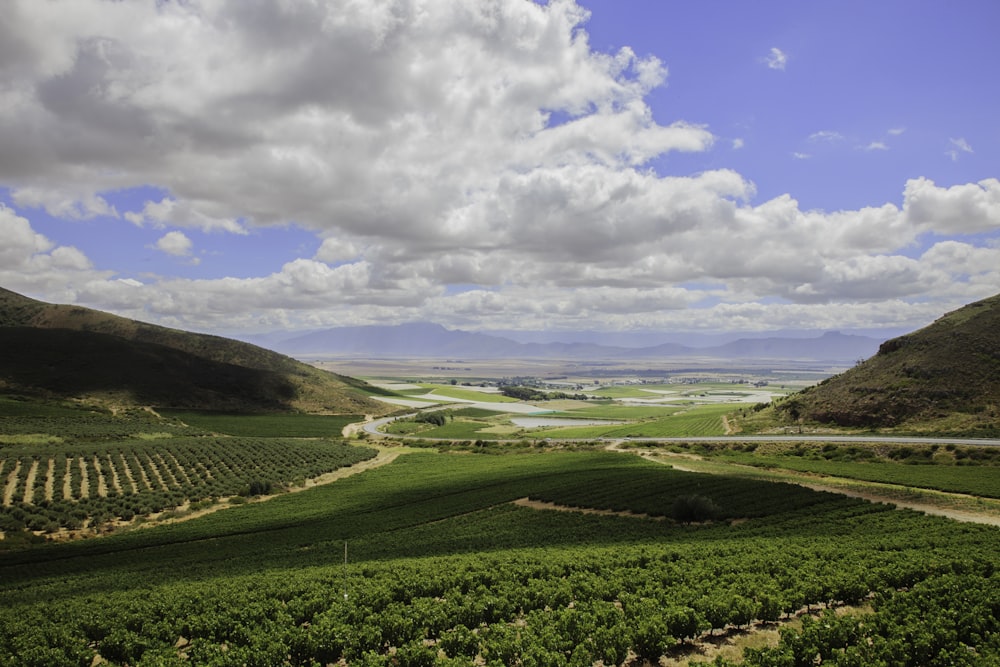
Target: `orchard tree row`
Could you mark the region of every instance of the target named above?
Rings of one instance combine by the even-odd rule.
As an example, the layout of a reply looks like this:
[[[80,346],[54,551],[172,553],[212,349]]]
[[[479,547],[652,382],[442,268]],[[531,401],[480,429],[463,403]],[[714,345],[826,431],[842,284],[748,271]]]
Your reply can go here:
[[[326,440],[210,437],[191,437],[76,445],[51,444],[0,447],[0,487],[4,492],[0,515],[0,531],[26,530],[52,532],[61,528],[73,529],[152,514],[187,503],[238,495],[261,495],[375,456],[374,450]]]

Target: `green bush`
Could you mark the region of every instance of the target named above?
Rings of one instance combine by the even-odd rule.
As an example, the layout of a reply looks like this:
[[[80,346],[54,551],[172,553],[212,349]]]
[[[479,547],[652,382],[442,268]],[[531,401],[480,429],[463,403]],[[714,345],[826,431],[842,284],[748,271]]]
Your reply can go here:
[[[671,517],[675,520],[682,523],[691,523],[711,520],[720,515],[719,507],[709,498],[698,494],[681,495],[675,499],[671,508]]]

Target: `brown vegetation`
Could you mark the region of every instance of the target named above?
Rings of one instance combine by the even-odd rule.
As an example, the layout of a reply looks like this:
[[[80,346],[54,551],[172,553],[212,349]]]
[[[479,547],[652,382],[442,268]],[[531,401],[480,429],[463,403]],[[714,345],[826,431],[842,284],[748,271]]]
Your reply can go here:
[[[876,428],[905,428],[914,430],[961,432],[984,436],[1000,434],[1000,299],[999,295],[969,305],[946,315],[922,330],[885,342],[876,355],[843,373],[776,403],[772,410],[785,423],[818,422],[847,427]]]

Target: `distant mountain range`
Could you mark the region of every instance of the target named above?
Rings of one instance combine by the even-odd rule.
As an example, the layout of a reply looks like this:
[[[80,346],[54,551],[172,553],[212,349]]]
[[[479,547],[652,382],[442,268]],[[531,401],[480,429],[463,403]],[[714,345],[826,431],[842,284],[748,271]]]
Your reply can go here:
[[[810,337],[783,336],[744,338],[706,347],[670,343],[641,347],[629,347],[588,342],[519,342],[504,336],[450,329],[431,323],[413,323],[391,326],[340,327],[301,334],[273,334],[246,338],[250,341],[298,358],[323,357],[497,359],[502,358],[603,359],[716,358],[726,360],[777,360],[852,363],[876,353],[883,339],[866,336],[828,332]]]

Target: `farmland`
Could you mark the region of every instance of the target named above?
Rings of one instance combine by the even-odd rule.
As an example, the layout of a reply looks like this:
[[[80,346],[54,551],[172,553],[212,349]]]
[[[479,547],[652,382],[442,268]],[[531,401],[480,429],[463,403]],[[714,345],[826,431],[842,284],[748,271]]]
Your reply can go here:
[[[1000,498],[1000,448],[950,445],[938,446],[875,445],[860,443],[856,445],[778,445],[774,443],[759,447],[748,448],[739,444],[716,446],[705,445],[673,447],[674,451],[692,451],[710,458],[755,467],[788,470],[840,478],[927,489],[987,498]]]
[[[344,424],[357,418],[286,414],[241,416],[210,413],[173,413],[168,417],[152,411],[130,410],[116,415],[70,403],[29,401],[9,397],[0,401],[0,529],[9,537],[0,544],[7,549],[19,545],[23,531],[53,535],[72,531],[89,534],[117,529],[166,510],[193,509],[225,499],[269,494],[301,486],[309,479],[375,456],[374,449],[345,445],[338,439]],[[337,441],[316,437],[336,435]],[[268,437],[240,435],[254,432]]]
[[[516,664],[579,665],[655,662],[663,656],[697,660],[704,636],[737,636],[761,622],[772,623],[820,609],[854,604],[857,610],[787,631],[777,645],[746,651],[748,664],[807,664],[818,654],[830,664],[874,664],[893,657],[908,664],[989,664],[1000,657],[997,572],[1000,533],[989,527],[971,526],[787,485],[684,473],[631,456],[602,452],[537,452],[484,457],[426,452],[403,455],[393,464],[332,484],[164,527],[0,556],[0,654],[11,665],[90,665],[97,655],[112,664],[385,664],[421,665]],[[525,496],[558,504],[623,510],[633,517],[529,509],[511,503]],[[712,514],[693,521],[678,512],[679,500],[695,495],[711,500]]]
[[[989,664],[1000,659],[1000,531],[762,478],[773,470],[959,491],[996,499],[997,455],[986,448],[870,445],[629,443],[628,437],[721,434],[734,404],[630,405],[608,399],[547,401],[546,417],[608,420],[608,425],[519,428],[504,408],[524,403],[466,404],[459,394],[476,391],[430,382],[408,392],[448,394],[457,404],[424,414],[429,421],[398,420],[387,427],[420,437],[454,438],[411,450],[388,441],[393,462],[329,484],[307,485],[306,480],[369,460],[377,453],[363,441],[333,437],[352,416],[264,415],[149,410],[101,411],[70,403],[0,400],[0,520],[6,533],[0,549],[0,663],[14,665],[595,665],[712,663],[716,665],[829,664]],[[203,506],[222,510],[134,531],[147,517],[184,515]],[[39,544],[44,535],[103,534],[99,539]],[[711,476],[673,468],[673,461],[702,465]],[[630,454],[641,449],[658,452],[659,463]],[[610,437],[621,451],[603,451]],[[771,640],[742,642],[761,633]],[[246,502],[261,493],[267,502]]]
[[[27,529],[53,533],[63,528],[78,529],[88,526],[96,530],[115,521],[127,521],[191,503],[233,496],[261,495],[292,485],[302,485],[305,480],[374,456],[374,450],[325,441],[278,438],[177,438],[157,440],[135,440],[96,445],[16,445],[0,449],[0,477],[4,482],[3,504],[0,508],[0,528],[5,531]]]
[[[517,416],[498,412],[477,413],[457,412],[445,412],[447,423],[435,426],[427,423],[419,424],[404,420],[387,425],[385,432],[400,435],[415,435],[430,439],[475,439],[545,438],[578,439],[720,435],[726,434],[723,416],[732,411],[732,405],[697,405],[684,408],[673,406],[660,407],[608,405],[590,406],[585,403],[572,408],[546,413],[545,417],[556,417],[580,422],[580,426],[568,425],[519,428],[516,423]],[[594,424],[594,420],[607,420],[607,424]]]

